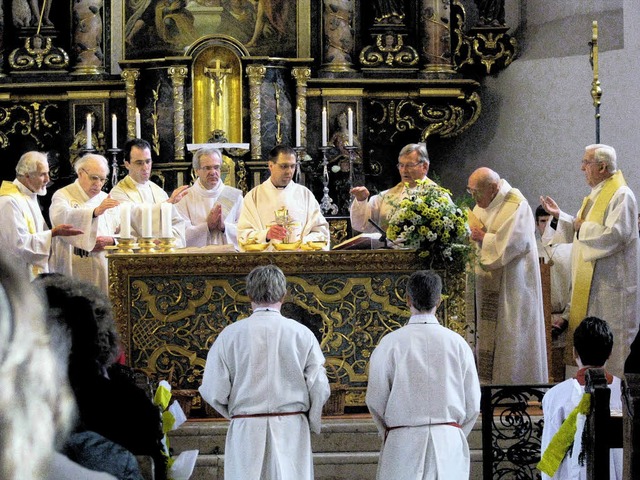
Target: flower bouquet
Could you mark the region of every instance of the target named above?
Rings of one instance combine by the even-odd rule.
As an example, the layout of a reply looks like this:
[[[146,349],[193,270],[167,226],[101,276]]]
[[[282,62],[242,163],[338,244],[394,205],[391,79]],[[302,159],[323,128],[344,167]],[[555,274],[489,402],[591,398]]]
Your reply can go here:
[[[452,201],[448,190],[426,180],[419,180],[416,187],[407,190],[407,196],[394,205],[387,230],[387,238],[408,248],[414,248],[419,251],[419,256],[426,259],[431,268],[450,268],[463,269],[472,251],[469,241],[468,217],[466,209],[461,208]]]

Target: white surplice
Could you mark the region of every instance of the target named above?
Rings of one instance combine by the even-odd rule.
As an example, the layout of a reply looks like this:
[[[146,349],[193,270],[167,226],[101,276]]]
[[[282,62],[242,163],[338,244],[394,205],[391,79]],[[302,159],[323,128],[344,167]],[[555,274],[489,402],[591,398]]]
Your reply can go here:
[[[326,242],[325,249],[329,249],[329,228],[328,223],[322,214],[317,200],[309,189],[292,181],[286,187],[281,189],[274,186],[270,179],[268,179],[251,190],[244,198],[238,223],[238,240],[241,251],[244,243],[266,243],[266,235],[271,225],[275,224],[275,211],[285,206],[293,223],[290,227],[290,243],[300,241],[304,243],[312,241]]]
[[[237,247],[237,223],[242,202],[242,191],[226,185],[220,180],[216,186],[209,190],[205,189],[198,179],[189,189],[187,194],[176,204],[176,208],[185,220],[186,247],[201,247],[209,245],[215,245],[232,244]],[[225,231],[210,231],[207,224],[207,215],[216,204],[220,204],[224,221]]]
[[[379,461],[377,478],[381,480],[464,479],[469,477],[470,459],[467,438],[480,412],[480,387],[472,350],[460,335],[440,325],[434,315],[412,315],[407,325],[384,336],[371,355],[366,400],[367,405],[381,435],[387,437],[383,444]],[[436,425],[453,422],[461,426]]]
[[[311,330],[295,321],[284,317],[276,310],[257,308],[251,316],[227,326],[215,340],[207,357],[202,383],[199,390],[203,399],[228,419],[234,416],[294,412],[305,412],[309,413],[283,416],[262,416],[232,419],[227,433],[225,449],[225,480],[271,479],[313,480],[313,461],[310,440],[310,431],[320,433],[322,408],[331,393],[324,366],[325,361],[317,340]]]
[[[477,299],[482,299],[486,271],[499,274],[498,298],[492,375],[491,384],[503,384],[547,383],[548,379],[545,330],[541,282],[536,245],[534,216],[527,201],[521,201],[515,210],[493,234],[492,223],[496,220],[511,186],[502,178],[499,191],[487,208],[474,207],[473,212],[488,230],[478,251],[479,257],[475,270]],[[478,325],[478,336],[486,335]],[[484,371],[481,364],[478,371]]]
[[[70,224],[84,232],[80,236],[56,237],[53,242],[53,250],[55,254],[51,266],[52,271],[74,277],[95,285],[108,294],[108,267],[106,255],[106,251],[92,252],[98,236],[114,237],[120,221],[118,207],[108,209],[101,216],[93,217],[94,209],[100,205],[108,194],[102,191],[92,198],[87,196],[77,179],[74,183],[58,190],[53,195],[49,213],[52,225]]]
[[[568,308],[571,298],[571,268],[572,244],[563,243],[547,245],[543,244],[540,238],[537,238],[536,244],[539,258],[544,258],[546,263],[550,265],[551,309],[551,314],[564,314],[562,317],[568,320]]]
[[[584,386],[581,386],[575,378],[570,378],[556,385],[545,393],[542,402],[544,417],[544,423],[541,441],[541,454],[545,451],[551,440],[569,414],[577,407],[584,393]],[[567,480],[586,480],[586,465],[580,465],[578,459],[582,446],[582,435],[586,419],[584,415],[578,414],[577,427],[573,445],[552,478],[542,472],[542,479]],[[610,480],[622,480],[623,457],[622,449],[612,449],[610,453]],[[621,391],[621,379],[614,376],[612,384],[608,385],[611,391],[610,402],[610,409],[620,412],[622,408]]]
[[[44,219],[39,206],[36,193],[32,192],[17,179],[12,182],[19,191],[19,195],[0,195],[0,244],[5,252],[11,253],[14,257],[22,260],[28,269],[32,277],[39,273],[45,273],[49,271],[49,262],[51,251],[52,237],[51,232]],[[28,225],[33,218],[33,226]]]
[[[587,312],[587,316],[595,316],[604,320],[610,325],[614,335],[614,344],[612,353],[607,363],[607,369],[613,374],[619,376],[623,374],[624,362],[629,353],[629,348],[638,331],[639,323],[639,312],[638,277],[640,273],[638,251],[638,211],[635,196],[627,186],[621,186],[614,194],[605,211],[603,226],[595,222],[584,221],[576,238],[573,226],[574,217],[564,212],[560,213],[556,231],[552,230],[550,221],[543,239],[550,239],[554,242],[573,242],[572,260],[574,264],[572,268],[575,276],[577,259],[581,256],[586,261],[594,262],[594,267]],[[591,189],[590,197],[593,201],[602,190],[603,182]]]
[[[160,205],[165,202],[169,197],[163,189],[151,181],[148,181],[144,184],[140,184],[135,181],[128,175],[110,190],[110,197],[121,202],[131,202],[131,235],[136,238],[142,238],[142,213],[139,207],[143,203],[153,205],[152,210],[152,236],[158,239],[161,235],[161,210]],[[176,242],[175,246],[181,248],[185,246],[185,222],[183,217],[177,212],[176,205],[172,205],[172,232]]]

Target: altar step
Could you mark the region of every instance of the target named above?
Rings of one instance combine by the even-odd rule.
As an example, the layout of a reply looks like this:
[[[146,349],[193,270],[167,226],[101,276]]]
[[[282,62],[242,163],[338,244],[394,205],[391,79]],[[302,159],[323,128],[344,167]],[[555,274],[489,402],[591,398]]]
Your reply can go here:
[[[322,433],[318,435],[312,434],[312,447],[314,454],[315,480],[375,480],[379,451],[381,443],[374,423],[368,414],[359,414],[323,418]],[[229,424],[226,420],[211,419],[203,420],[198,419],[189,421],[170,434],[170,443],[175,454],[185,450],[199,449],[199,457],[191,480],[223,480],[225,435]],[[479,419],[469,437],[471,456],[471,480],[478,480],[482,479],[482,446],[481,423]]]

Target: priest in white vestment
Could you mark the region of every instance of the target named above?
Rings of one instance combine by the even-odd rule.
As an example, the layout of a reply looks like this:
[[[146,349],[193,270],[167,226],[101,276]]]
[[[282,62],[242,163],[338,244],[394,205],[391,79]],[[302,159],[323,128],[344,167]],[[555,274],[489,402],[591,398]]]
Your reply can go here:
[[[186,247],[201,247],[209,245],[219,245],[230,244],[237,247],[237,223],[242,202],[242,191],[236,188],[224,184],[221,178],[222,156],[220,150],[212,148],[204,148],[199,150],[194,154],[192,164],[197,176],[195,183],[189,188],[188,192],[176,205],[177,211],[185,218]]]
[[[131,139],[125,144],[124,151],[125,157],[123,162],[129,174],[111,189],[110,197],[121,202],[131,202],[131,235],[136,238],[150,237],[157,238],[162,237],[161,212],[161,204],[166,202],[174,205],[182,199],[189,187],[185,185],[176,189],[170,197],[163,189],[150,180],[152,165],[151,148],[148,142],[142,139]],[[171,231],[176,242],[175,247],[185,247],[185,229],[184,220],[174,206],[171,210]],[[151,207],[152,223],[151,232],[145,232],[143,226],[144,211],[145,206]]]
[[[3,181],[0,190],[0,247],[22,261],[29,271],[31,278],[35,278],[38,274],[49,272],[49,262],[51,254],[52,238],[59,236],[74,236],[83,232],[69,224],[60,224],[50,230],[44,219],[37,198],[46,194],[46,187],[50,180],[48,163],[46,155],[40,152],[30,151],[21,156],[16,166],[16,178],[13,182]]]
[[[569,328],[569,336],[585,316],[595,316],[606,320],[612,328],[616,340],[608,367],[612,374],[622,377],[624,362],[629,353],[629,348],[638,331],[639,322],[638,293],[638,277],[639,273],[638,244],[637,205],[635,197],[617,166],[615,149],[602,143],[586,146],[581,166],[591,190],[575,218],[561,210],[551,197],[540,198],[543,206],[557,221],[550,224],[544,236],[555,242],[573,242],[572,266],[573,282]],[[570,364],[569,349],[565,356],[566,363]]]
[[[70,224],[83,231],[83,234],[71,237],[62,237],[54,239],[55,265],[51,265],[53,270],[91,283],[108,294],[108,266],[105,247],[115,245],[115,235],[120,223],[118,201],[109,197],[102,189],[109,176],[109,167],[106,158],[100,155],[88,154],[75,161],[74,168],[78,177],[75,182],[56,191],[53,196],[49,214],[53,226],[64,223]]]
[[[535,224],[531,208],[521,193],[491,169],[483,167],[473,172],[468,181],[468,191],[473,197],[476,203],[470,219],[471,237],[477,244],[478,257],[475,270],[476,282],[476,307],[478,340],[477,345],[478,372],[482,383],[499,384],[547,383],[548,377],[545,329],[541,282],[535,235]]]
[[[254,268],[246,278],[246,291],[253,309],[252,315],[227,326],[216,338],[207,357],[200,393],[203,399],[225,417],[231,420],[226,438],[224,468],[225,480],[270,479],[314,480],[310,432],[320,433],[322,408],[331,393],[324,365],[325,361],[318,342],[311,330],[294,320],[283,317],[280,310],[286,291],[286,277],[276,265],[267,265]]]
[[[384,336],[374,350],[370,358],[366,403],[383,439],[377,474],[377,480],[468,479],[470,471],[470,455],[467,439],[480,413],[480,385],[472,350],[460,335],[439,324],[435,313],[441,301],[442,281],[434,271],[417,271],[408,279],[406,301],[412,315],[406,325]]]
[[[269,155],[268,167],[270,171],[270,177],[265,181],[251,190],[244,198],[238,223],[238,239],[240,250],[246,244],[313,242],[325,242],[324,249],[328,250],[330,241],[328,223],[321,212],[319,204],[311,191],[305,187],[294,182],[293,178],[297,165],[295,150],[289,147],[280,145],[273,148]],[[276,211],[284,213],[280,219],[276,219]]]

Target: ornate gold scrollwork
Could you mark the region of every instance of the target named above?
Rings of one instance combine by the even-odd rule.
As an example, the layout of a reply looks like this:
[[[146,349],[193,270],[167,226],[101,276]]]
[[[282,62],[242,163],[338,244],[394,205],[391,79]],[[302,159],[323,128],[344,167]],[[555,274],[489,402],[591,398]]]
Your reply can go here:
[[[62,49],[53,45],[52,38],[37,34],[33,36],[25,38],[23,47],[18,48],[12,51],[9,57],[9,64],[12,69],[23,72],[30,71],[40,71],[44,70],[53,71],[64,71],[69,65],[69,55]]]
[[[60,134],[61,128],[57,121],[49,121],[47,118],[47,113],[49,109],[56,109],[59,107],[54,104],[41,104],[36,101],[28,105],[24,105],[0,106],[0,142],[0,149],[5,149],[10,145],[9,134],[18,134],[32,138],[38,147],[46,147],[41,136],[47,136],[54,137]]]
[[[373,45],[368,45],[361,51],[359,59],[361,64],[366,67],[378,67],[395,68],[399,67],[403,68],[417,66],[419,59],[419,55],[416,49],[409,45],[405,44],[404,38],[406,34],[397,34],[389,32],[385,33],[372,35],[375,41]]]
[[[181,66],[176,66],[168,68],[168,73],[172,81],[173,99],[173,108],[174,112],[173,119],[174,145],[174,157],[176,161],[184,160],[185,156],[184,152],[185,150],[184,119],[184,81],[187,75],[188,71],[187,67]]]
[[[266,73],[266,67],[263,65],[250,65],[246,67],[246,72],[249,79],[250,116],[251,156],[252,159],[261,160],[261,111],[260,104],[261,94],[261,89]]]
[[[136,126],[135,122],[136,112],[136,82],[140,76],[140,69],[124,69],[121,74],[121,76],[125,82],[127,116],[127,138],[136,138]]]

